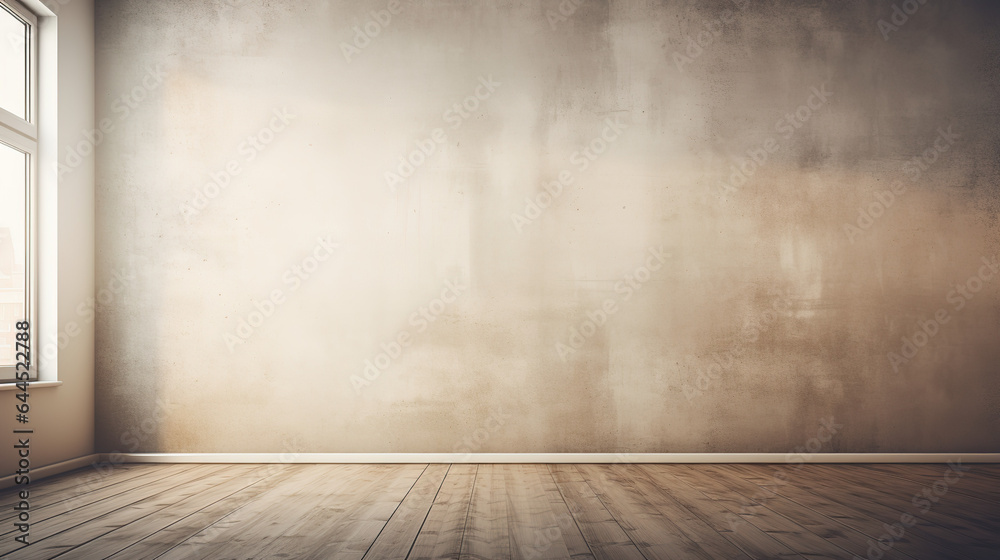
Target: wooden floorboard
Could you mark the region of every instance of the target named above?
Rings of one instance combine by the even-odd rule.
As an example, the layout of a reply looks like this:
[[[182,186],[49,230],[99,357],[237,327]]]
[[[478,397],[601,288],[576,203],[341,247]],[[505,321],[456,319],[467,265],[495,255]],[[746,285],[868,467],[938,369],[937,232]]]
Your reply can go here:
[[[909,465],[903,468],[898,465],[861,465],[854,468],[877,472],[881,475],[908,480],[932,487],[935,483],[946,485],[949,491],[976,498],[989,504],[995,510],[1000,510],[1000,481],[995,477],[976,472],[971,469],[967,471],[964,466],[959,466],[954,469],[943,465]]]
[[[128,464],[121,465],[97,464],[96,465],[79,469],[47,479],[44,486],[40,485],[35,485],[32,490],[31,495],[36,503],[40,506],[43,502],[49,504],[83,494],[142,475],[152,469],[156,469],[158,465]],[[0,520],[6,521],[8,509],[17,501],[16,488],[0,491]]]
[[[1000,559],[1000,466],[971,464],[959,477],[945,465],[745,465],[539,465],[535,464],[425,465],[188,465],[123,465],[101,472],[90,468],[32,483],[30,546],[17,544],[13,513],[17,489],[0,492],[0,556],[14,560],[152,560],[346,559],[595,560],[830,558],[879,558],[883,560]]]
[[[791,485],[788,480],[801,476],[798,467],[785,465],[775,467],[766,472],[756,466],[744,465],[713,465],[721,472],[754,484],[759,491],[755,496],[759,496],[766,505],[794,519],[816,533],[833,541],[862,558],[867,557],[869,542],[878,538],[879,533],[867,534],[858,528],[867,525],[868,520],[849,509]],[[897,549],[881,550],[880,560],[909,560],[913,558]]]
[[[973,539],[994,533],[1000,524],[1000,504],[994,505],[971,494],[956,492],[961,486],[972,481],[967,478],[953,478],[954,484],[949,485],[940,475],[931,480],[915,481],[876,473],[872,475],[870,470],[862,467],[846,467],[835,472],[839,476],[843,476],[853,484],[874,492],[885,492],[887,488],[899,488],[906,493],[893,495],[889,503],[905,507],[913,507],[913,497],[928,499],[926,513],[918,512],[918,516],[938,525],[963,534]],[[954,503],[946,498],[949,493],[963,494],[961,504]],[[930,501],[927,496],[934,497],[934,502]]]
[[[582,465],[577,468],[601,501],[643,555],[650,560],[677,558],[706,559],[710,560],[714,558],[680,529],[670,517],[664,515],[627,479],[609,465]]]
[[[823,539],[796,522],[767,507],[754,498],[752,492],[746,492],[731,480],[729,485],[709,471],[693,470],[685,465],[679,465],[675,470],[678,478],[725,506],[734,517],[729,517],[736,526],[745,522],[753,525],[798,555],[807,558],[829,558],[843,560],[847,560],[852,556],[847,551]]]
[[[576,526],[565,525],[572,532],[566,535],[564,526],[560,523],[559,515],[570,515],[548,497],[544,480],[534,465],[504,465],[505,483],[507,491],[512,557],[521,560],[551,560],[571,557],[570,548],[566,542],[566,537],[582,536]]]
[[[336,521],[354,518],[354,512],[368,502],[375,492],[386,487],[393,488],[398,485],[412,484],[412,473],[417,467],[404,471],[396,467],[384,465],[371,466],[357,465],[341,465],[337,471],[327,473],[323,481],[312,488],[310,499],[295,505],[294,520],[289,518],[282,525],[283,531],[267,543],[258,542],[258,549],[241,551],[243,556],[258,557],[268,557],[279,552],[290,558],[309,557],[319,545],[333,546],[344,541],[343,537],[349,534],[344,524]],[[315,537],[319,535],[327,535],[320,543]],[[227,550],[225,554],[235,557],[241,557]]]
[[[73,554],[74,560],[96,560],[108,558],[167,528],[190,515],[204,509],[226,497],[240,491],[261,480],[265,475],[265,469],[259,465],[244,466],[236,465],[215,473],[205,479],[203,485],[195,485],[197,491],[192,493],[188,498],[179,500],[172,499],[167,502],[167,506],[141,518],[137,518],[133,515],[126,523],[118,528],[74,549]],[[138,549],[133,549],[130,557],[134,558]]]
[[[807,465],[793,476],[786,476],[781,483],[774,484],[770,489],[776,493],[838,520],[854,529],[867,535],[870,548],[881,539],[890,552],[901,552],[915,559],[962,559],[969,558],[958,549],[968,544],[959,537],[950,542],[926,535],[918,526],[911,527],[902,532],[894,529],[899,535],[887,534],[886,525],[892,526],[899,522],[903,513],[885,505],[881,500],[857,495],[851,486],[842,482],[830,482],[829,477],[818,470],[822,465]],[[761,472],[764,468],[754,465],[732,465],[727,468]],[[886,489],[888,496],[901,493],[901,489]],[[915,507],[905,512],[915,517],[920,511]],[[878,549],[871,553],[877,557]]]
[[[57,538],[40,543],[37,547],[24,555],[25,560],[45,560],[72,548],[74,560],[86,557],[105,558],[131,544],[129,531],[123,531],[127,526],[134,530],[144,521],[152,521],[154,528],[161,512],[185,503],[197,495],[208,491],[216,484],[222,484],[232,476],[247,471],[245,466],[227,469],[233,474],[224,473],[227,467],[219,465],[204,465],[201,470],[195,469],[187,472],[192,476],[191,481],[180,484],[173,477],[162,480],[148,486],[144,490],[155,489],[160,491],[141,500],[132,502],[133,493],[128,493],[118,496],[115,500],[120,507],[90,521],[60,532]]]
[[[865,475],[858,475],[848,468],[840,468],[832,469],[825,465],[814,465],[813,469],[821,476],[826,477],[830,484],[846,488],[846,492],[858,499],[876,503],[885,508],[888,518],[887,523],[898,522],[900,516],[912,510],[911,514],[915,516],[915,525],[908,531],[921,536],[926,540],[935,543],[942,554],[959,555],[970,559],[997,560],[996,551],[989,546],[976,544],[980,541],[965,534],[961,525],[955,525],[950,517],[940,515],[932,506],[925,512],[913,504],[912,497],[915,488],[902,482],[892,486],[882,483],[881,487],[872,487],[871,479]],[[966,543],[959,550],[950,545],[955,542]]]
[[[548,502],[557,524],[560,538],[570,557],[577,560],[594,560],[594,556],[579,527],[558,487],[553,476],[547,465],[533,465],[534,469],[540,480],[545,498]]]
[[[322,531],[308,532],[308,547],[300,554],[288,557],[315,560],[331,558],[361,559],[387,524],[407,496],[427,469],[427,465],[394,465],[389,468],[381,480],[366,484],[357,491],[348,493],[345,499],[340,499],[343,514],[329,516],[322,523]],[[336,496],[330,496],[331,502],[339,500]],[[336,509],[329,512],[336,514]]]
[[[470,508],[472,492],[476,477],[478,465],[451,465],[440,490],[437,495],[409,555],[412,560],[446,559],[453,560],[460,557],[465,530]]]
[[[487,465],[480,465],[471,497],[470,511],[467,518],[460,557],[463,560],[486,560],[490,558],[507,559],[511,557],[505,482],[503,475],[503,465]]]
[[[206,528],[212,526],[237,510],[254,501],[261,495],[283,481],[296,468],[288,465],[272,464],[274,465],[261,465],[260,471],[254,471],[242,478],[249,480],[248,484],[210,503],[206,506],[174,521],[157,531],[140,539],[107,558],[115,560],[148,560],[156,558],[178,545],[197,535]]]
[[[745,502],[748,511],[772,511],[776,519],[788,520],[777,523],[793,529],[788,533],[793,535],[797,532],[805,532],[799,537],[816,544],[816,537],[826,542],[819,546],[820,550],[830,551],[828,558],[866,556],[866,537],[862,534],[840,525],[836,521],[817,513],[809,508],[767,491],[758,485],[745,480],[733,471],[726,470],[720,465],[705,465],[702,471],[721,485],[740,496],[740,500]],[[807,544],[790,546],[804,556],[811,556],[802,552]],[[789,470],[786,476],[796,476],[796,472]],[[782,535],[777,539],[789,544]],[[822,553],[814,553],[813,556],[824,557]]]
[[[428,514],[440,490],[449,469],[449,465],[434,464],[428,465],[389,519],[363,557],[365,559],[394,558],[406,558],[426,520]]]
[[[556,482],[557,487],[566,502],[596,560],[612,560],[641,559],[645,558],[639,549],[597,495],[582,473],[573,465],[551,465],[550,469]]]
[[[646,472],[635,465],[611,465],[606,467],[615,481],[630,485],[647,500],[652,507],[675,525],[692,541],[711,558],[725,558],[733,560],[744,560],[751,558],[730,540],[729,530],[717,531],[692,511],[673,498],[648,476]]]
[[[164,470],[161,465],[145,465],[143,469],[121,470],[112,471],[101,478],[89,479],[82,483],[62,480],[58,481],[59,489],[54,492],[50,491],[47,480],[45,485],[36,484],[31,485],[29,495],[33,513],[32,518],[37,522],[89,504],[115,494],[125,492],[154,480],[171,475],[172,471]],[[15,513],[11,505],[6,505],[2,511],[6,514],[10,510],[10,515],[5,515],[0,525],[0,540],[10,531],[11,523]],[[193,465],[178,465],[177,470],[191,469]]]
[[[647,474],[654,484],[697,515],[719,533],[741,549],[744,553],[753,558],[802,558],[798,554],[752,523],[745,522],[738,513],[731,510],[728,505],[699,490],[677,476],[678,465],[643,465],[639,467]]]
[[[252,546],[267,541],[266,531],[281,524],[285,510],[295,498],[306,494],[322,480],[324,472],[317,469],[310,469],[306,466],[293,472],[289,477],[262,494],[253,501],[211,524],[158,557],[164,560],[184,560],[202,558],[215,558],[247,545]],[[266,533],[258,536],[258,530]]]

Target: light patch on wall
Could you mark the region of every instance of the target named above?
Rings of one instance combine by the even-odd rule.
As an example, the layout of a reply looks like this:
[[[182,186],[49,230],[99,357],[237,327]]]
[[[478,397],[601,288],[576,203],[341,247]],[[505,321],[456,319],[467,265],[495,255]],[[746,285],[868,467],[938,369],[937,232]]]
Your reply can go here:
[[[796,318],[806,318],[813,317],[816,313],[815,309],[810,309],[807,305],[819,303],[823,290],[823,263],[816,242],[804,235],[787,233],[782,236],[779,247],[780,262],[785,280],[790,281],[793,286],[789,289],[798,302],[798,308],[795,313]]]

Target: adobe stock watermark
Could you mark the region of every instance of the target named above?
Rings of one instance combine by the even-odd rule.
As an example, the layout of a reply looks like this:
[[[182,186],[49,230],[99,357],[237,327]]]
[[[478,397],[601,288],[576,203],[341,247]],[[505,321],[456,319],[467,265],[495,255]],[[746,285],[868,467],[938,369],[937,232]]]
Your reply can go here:
[[[562,526],[573,526],[577,523],[571,512],[556,514],[549,510],[545,515],[549,520],[543,524],[545,528],[536,528],[532,530],[531,540],[526,542],[516,541],[522,557],[526,560],[532,560],[545,557],[545,553],[556,543],[563,541],[563,533]],[[578,509],[575,504],[571,506],[567,503],[567,509],[572,512]],[[579,510],[574,513],[581,513]]]
[[[67,347],[71,340],[83,333],[82,328],[95,322],[96,314],[109,306],[128,288],[133,284],[136,278],[134,269],[122,268],[112,272],[110,280],[98,290],[94,297],[88,297],[75,308],[77,319],[66,322],[61,330],[54,336],[50,335],[41,345],[41,349],[38,353],[39,357],[39,365],[43,368],[57,356],[59,351]]]
[[[309,279],[319,269],[321,265],[332,257],[339,243],[333,242],[331,236],[319,237],[310,254],[284,271],[281,278],[282,284],[286,289],[276,288],[270,291],[264,299],[252,301],[254,309],[241,318],[233,332],[225,332],[222,336],[230,354],[234,353],[236,346],[242,346],[287,300],[287,296],[299,290],[305,281]]]
[[[74,0],[49,0],[45,2],[45,5],[51,9],[54,13],[58,15],[62,7],[66,6]]]
[[[498,407],[482,422],[481,426],[455,444],[452,448],[452,453],[464,454],[458,462],[469,462],[474,454],[484,447],[490,439],[504,427],[512,415],[504,412],[502,407]]]
[[[871,229],[877,219],[883,216],[899,197],[905,193],[908,187],[902,180],[896,180],[891,183],[888,190],[876,192],[874,196],[875,200],[859,208],[856,226],[845,222],[842,228],[851,244],[865,231]],[[916,183],[924,173],[934,165],[944,153],[948,152],[961,136],[953,131],[950,124],[947,129],[941,128],[937,129],[938,134],[930,146],[919,155],[909,160],[902,165],[902,170],[907,176],[911,183]]]
[[[897,374],[901,365],[905,365],[915,357],[941,330],[952,318],[947,307],[942,307],[935,311],[931,319],[918,320],[918,330],[910,337],[901,337],[901,347],[899,352],[889,352],[886,357]],[[1000,264],[995,254],[991,259],[981,258],[983,265],[963,282],[953,285],[951,290],[945,296],[946,303],[951,304],[954,312],[959,312],[990,282],[1000,269]]]
[[[430,159],[448,140],[445,130],[441,126],[431,130],[427,136],[415,142],[416,148],[399,156],[396,169],[384,172],[384,178],[391,193],[395,194],[400,186]],[[456,130],[480,108],[481,104],[488,100],[503,83],[494,80],[492,73],[485,77],[480,76],[477,84],[470,94],[460,101],[453,104],[444,110],[442,119],[452,130]]]
[[[389,0],[385,8],[371,11],[363,24],[351,27],[354,34],[350,42],[342,41],[339,46],[347,64],[352,63],[353,59],[362,53],[386,29],[390,26],[395,16],[399,15],[404,10],[401,0]],[[409,0],[410,4],[414,4],[413,0]]]
[[[302,451],[303,446],[299,437],[286,438],[282,443],[282,451],[279,455],[277,463],[269,463],[260,474],[262,481],[250,486],[255,491],[245,492],[239,492],[230,507],[230,511],[237,511],[254,500],[260,495],[270,490],[286,479],[274,476],[283,471],[288,464],[296,463]],[[186,541],[180,546],[201,546],[218,542],[220,535],[230,526],[226,525],[219,525],[217,521]]]
[[[730,9],[724,9],[720,17],[713,20],[703,22],[703,29],[693,36],[687,36],[687,45],[683,54],[679,51],[673,52],[673,59],[678,70],[684,72],[684,65],[690,65],[703,54],[705,49],[712,45],[718,37],[722,35],[726,26],[733,22],[736,18],[736,13]],[[749,0],[732,0],[738,11],[743,11],[750,4]]]
[[[926,4],[927,0],[905,0],[900,4],[893,4],[889,20],[881,18],[877,21],[877,26],[885,41],[889,41],[890,37],[890,33],[897,32],[904,25],[908,22],[910,17],[916,14],[919,9],[922,5]]]
[[[27,37],[22,33],[12,32],[8,32],[4,41],[3,42],[8,45],[8,49],[13,56],[19,58],[24,57],[27,50]]]
[[[403,329],[388,342],[380,343],[381,350],[372,359],[365,359],[361,375],[351,374],[350,381],[356,395],[360,395],[362,391],[374,382],[392,366],[413,343],[413,335],[409,329]],[[425,332],[433,322],[445,312],[448,307],[456,302],[468,290],[468,286],[462,284],[461,280],[457,278],[453,281],[447,280],[438,297],[431,300],[425,305],[421,306],[409,316],[408,323],[419,334]]]
[[[921,514],[926,514],[947,494],[951,486],[955,485],[971,469],[962,465],[960,460],[953,462],[948,462],[948,469],[944,471],[942,477],[931,485],[923,487],[919,492],[914,494],[911,501],[914,510]],[[881,527],[886,531],[876,540],[868,539],[868,547],[866,556],[867,560],[878,560],[898,542],[903,539],[908,529],[916,525],[918,520],[911,512],[904,512],[900,516],[898,521],[892,524],[884,523]],[[865,560],[855,555],[852,560]]]
[[[124,448],[118,448],[107,455],[107,459],[100,461],[93,461],[90,466],[92,472],[87,470],[87,476],[82,475],[76,479],[80,481],[72,487],[72,496],[64,500],[62,506],[66,512],[86,504],[86,493],[102,488],[102,480],[114,473],[116,467],[125,462],[125,453],[133,453],[140,449],[141,445],[153,435],[166,418],[176,411],[179,406],[168,399],[157,398],[151,413],[137,424],[121,434],[119,442]]]
[[[641,459],[641,455],[625,451],[627,452],[616,452],[612,461],[608,465],[627,465],[637,463],[637,460]],[[615,480],[611,477],[612,471],[609,469],[600,469],[598,479],[602,485],[615,484]]]
[[[819,453],[826,443],[830,442],[842,429],[844,425],[835,423],[833,416],[819,420],[820,427],[816,435],[808,440],[805,445],[794,448],[785,458],[786,464],[795,466],[788,468],[776,468],[773,473],[771,486],[776,487],[782,486],[789,483],[789,470],[793,473],[801,469],[805,463],[811,461],[815,454]],[[740,524],[748,522],[742,516],[754,514],[753,507],[757,505],[766,505],[767,501],[774,497],[774,493],[765,490],[763,485],[761,490],[749,497],[749,502],[744,503],[738,512],[728,512],[726,516],[730,530],[736,532]]]
[[[79,167],[89,156],[93,155],[96,149],[108,135],[114,132],[116,125],[126,120],[150,95],[161,87],[167,75],[163,68],[163,64],[158,64],[154,67],[147,66],[145,75],[138,84],[115,99],[110,106],[113,114],[117,115],[117,119],[105,117],[98,122],[96,128],[82,131],[82,139],[75,144],[65,146],[65,155],[62,161],[56,164],[59,178]]]
[[[560,358],[564,363],[606,324],[610,317],[616,314],[620,309],[620,304],[629,301],[636,292],[642,289],[644,284],[651,280],[653,272],[660,270],[672,254],[667,254],[661,246],[657,248],[648,248],[645,263],[624,276],[624,280],[618,281],[614,286],[614,292],[620,296],[605,298],[599,307],[586,313],[587,318],[577,325],[571,326],[567,343],[557,341],[555,349]]]
[[[188,223],[208,206],[209,202],[217,197],[230,185],[234,178],[244,172],[244,166],[255,160],[270,144],[274,142],[278,135],[287,128],[297,116],[284,107],[280,109],[273,109],[268,124],[246,138],[236,149],[240,159],[234,158],[229,160],[223,168],[209,173],[210,180],[201,187],[195,189],[192,198],[180,205],[179,211]]]
[[[567,21],[575,14],[577,10],[586,0],[560,0],[556,10],[548,9],[545,14],[551,29],[555,31],[558,25]]]
[[[791,302],[784,294],[771,292],[774,297],[769,308],[760,313],[758,318],[747,320],[744,324],[738,336],[738,340],[725,353],[727,359],[723,359],[719,352],[712,355],[713,361],[705,368],[698,371],[694,387],[686,383],[681,384],[683,393],[689,402],[701,395],[711,387],[714,381],[721,379],[723,373],[728,372],[735,364],[735,360],[745,352],[758,341],[761,334],[767,332],[777,321],[779,317],[791,312]]]
[[[765,166],[769,160],[771,155],[779,151],[782,146],[781,141],[772,135],[766,139],[755,148],[751,148],[746,151],[747,157],[742,159],[737,167],[735,163],[730,166],[729,182],[722,182],[717,195],[722,197],[729,193],[735,193],[749,181],[759,169]],[[828,83],[824,83],[819,87],[810,87],[810,93],[805,102],[794,111],[787,113],[775,122],[774,128],[780,138],[786,141],[791,139],[814,115],[826,106],[833,92],[828,89]]]
[[[514,227],[518,233],[523,233],[524,227],[531,224],[541,217],[544,210],[550,207],[563,192],[565,188],[573,184],[576,179],[571,169],[563,169],[558,173],[557,178],[542,185],[543,189],[532,198],[526,197],[523,213],[511,213],[511,219]],[[614,118],[606,118],[603,122],[604,126],[600,133],[588,142],[582,149],[575,151],[570,155],[569,162],[577,169],[577,173],[583,173],[598,159],[610,149],[611,145],[617,141],[628,126],[617,114]]]

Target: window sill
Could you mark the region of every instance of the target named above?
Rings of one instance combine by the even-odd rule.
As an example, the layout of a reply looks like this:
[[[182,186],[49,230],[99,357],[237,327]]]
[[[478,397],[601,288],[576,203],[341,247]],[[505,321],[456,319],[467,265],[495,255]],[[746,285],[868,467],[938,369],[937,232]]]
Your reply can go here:
[[[29,381],[29,390],[32,389],[47,387],[53,387],[62,385],[62,381]],[[5,391],[19,390],[16,383],[12,382],[8,383],[0,383],[0,392]]]

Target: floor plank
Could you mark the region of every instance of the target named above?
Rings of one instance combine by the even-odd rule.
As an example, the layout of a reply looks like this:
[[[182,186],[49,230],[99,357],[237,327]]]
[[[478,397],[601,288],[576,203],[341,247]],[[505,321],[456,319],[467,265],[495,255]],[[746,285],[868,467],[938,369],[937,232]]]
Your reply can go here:
[[[533,465],[534,469],[540,480],[544,497],[548,502],[559,529],[559,534],[570,558],[581,560],[594,560],[594,556],[589,546],[559,489],[547,465]]]
[[[882,505],[895,511],[893,522],[897,522],[902,514],[912,514],[916,519],[916,525],[909,530],[939,543],[943,546],[947,543],[963,543],[958,550],[951,546],[952,551],[972,559],[993,560],[997,559],[996,550],[983,542],[992,535],[976,527],[971,527],[961,521],[939,512],[936,505],[930,504],[926,510],[913,504],[913,495],[922,489],[899,479],[890,485],[889,478],[875,483],[868,474],[859,474],[855,469],[845,468],[832,468],[826,465],[814,465],[814,471],[831,481],[847,487],[846,492],[853,496]]]
[[[205,528],[159,557],[163,560],[189,560],[209,558],[219,558],[244,545],[250,546],[266,541],[269,535],[268,530],[280,526],[286,509],[298,498],[308,495],[312,488],[321,482],[327,473],[309,465],[295,471],[290,477],[252,502]]]
[[[970,468],[973,473],[980,476],[988,476],[994,478],[1000,478],[1000,465],[996,464],[967,464],[963,466]]]
[[[79,487],[67,488],[64,500],[58,495],[49,495],[49,498],[36,501],[34,490],[29,495],[32,513],[31,517],[32,523],[36,524],[119,494],[123,494],[152,482],[193,468],[193,465],[176,465],[171,469],[164,469],[162,465],[149,465],[150,468],[132,471],[121,479],[103,485],[93,490],[78,493]],[[14,532],[11,528],[11,518],[0,526],[0,541]]]
[[[852,555],[863,556],[867,554],[867,536],[835,521],[809,508],[769,491],[764,487],[745,480],[736,472],[727,469],[722,465],[706,465],[696,470],[713,478],[733,492],[739,494],[749,503],[758,504],[754,507],[764,507],[787,519],[834,546]],[[779,471],[782,478],[800,476],[801,471],[795,467],[787,467]],[[782,479],[772,479],[772,483]]]
[[[954,476],[943,478],[940,470],[937,476],[922,480],[915,476],[902,477],[890,472],[869,469],[864,466],[857,465],[843,468],[845,474],[849,474],[864,481],[864,486],[870,490],[883,491],[888,487],[902,483],[910,493],[895,496],[909,500],[912,508],[914,497],[937,500],[932,502],[932,513],[947,526],[958,527],[959,533],[967,530],[988,534],[995,534],[1000,528],[1000,505],[992,503],[969,489],[966,485],[972,475],[966,474],[962,477]],[[960,500],[953,499],[957,495],[962,495]]]
[[[256,481],[212,503],[206,507],[178,520],[162,529],[138,541],[114,555],[109,556],[107,560],[144,560],[156,558],[178,545],[194,537],[207,528],[215,524],[274,488],[301,467],[291,465],[273,464],[263,465]]]
[[[265,475],[265,469],[258,465],[230,465],[207,480],[205,486],[198,487],[187,499],[174,499],[165,507],[143,518],[135,519],[116,529],[73,550],[73,560],[99,560],[108,558],[134,545],[145,538],[155,534],[182,519],[213,504],[223,498],[239,491],[261,480]]]
[[[641,465],[638,467],[647,474],[659,488],[698,516],[752,558],[801,558],[798,554],[752,523],[746,523],[723,503],[691,486],[674,475],[677,465]]]
[[[885,524],[893,524],[899,521],[901,513],[878,503],[852,494],[850,487],[842,484],[832,485],[827,483],[826,477],[819,475],[815,468],[819,465],[809,465],[803,477],[789,477],[786,484],[773,488],[774,492],[804,504],[810,495],[819,499],[812,502],[814,508],[834,508],[835,511],[827,515],[833,517],[840,513],[842,522],[849,523],[851,527],[869,536],[874,542],[886,535]],[[935,539],[928,539],[918,531],[908,530],[901,538],[892,540],[890,550],[903,552],[915,558],[928,558],[963,559],[968,558]],[[732,466],[751,470],[755,466],[743,465]]]
[[[840,547],[821,538],[790,518],[783,516],[754,499],[752,493],[742,496],[738,484],[726,484],[710,471],[710,465],[698,469],[687,465],[679,465],[676,471],[677,477],[725,505],[730,512],[736,514],[743,520],[754,525],[804,558],[831,558],[843,560],[851,560],[852,554]]]
[[[233,476],[246,472],[247,466],[204,465],[202,470],[194,469],[186,472],[193,478],[177,482],[176,476],[151,486],[162,491],[143,499],[128,504],[128,499],[122,499],[120,508],[109,512],[86,523],[78,525],[35,544],[28,553],[23,556],[23,560],[43,560],[72,549],[74,559],[91,558],[104,558],[120,550],[133,542],[128,531],[122,531],[129,526],[156,516],[164,510],[183,504],[197,495],[211,490],[213,485],[223,483]],[[162,527],[157,527],[153,519],[154,531]],[[236,471],[231,475],[225,471]]]
[[[423,527],[420,532],[408,557],[412,560],[456,559],[460,557],[463,539],[478,465],[452,465],[432,506]]]
[[[505,486],[507,491],[512,557],[519,560],[548,560],[569,558],[570,554],[564,539],[562,527],[543,486],[543,481],[538,472],[532,465],[504,465]]]
[[[859,514],[837,504],[805,491],[794,489],[787,481],[792,478],[804,478],[808,476],[793,470],[789,472],[781,465],[766,472],[758,466],[749,469],[747,465],[714,465],[721,471],[742,479],[756,486],[762,496],[766,496],[769,504],[795,519],[821,536],[839,541],[842,547],[862,557],[867,557],[870,540],[879,536],[866,534],[857,528],[867,525],[868,519]],[[914,558],[900,551],[891,549],[887,551],[881,551],[881,560],[910,560]],[[792,505],[787,507],[779,500],[783,500]]]
[[[432,464],[427,467],[401,502],[364,556],[364,560],[375,560],[385,558],[407,558],[418,534],[421,529],[443,483],[450,465]]]
[[[682,531],[669,517],[665,516],[647,500],[645,496],[634,488],[630,480],[622,476],[610,465],[579,465],[578,469],[605,506],[647,559],[656,560],[673,558],[710,559],[714,558]]]
[[[102,475],[78,472],[32,483],[31,546],[17,544],[9,513],[0,546],[0,555],[11,560],[147,560],[346,559],[595,560],[831,558],[878,558],[882,560],[995,559],[1000,548],[1000,514],[989,493],[1000,481],[997,465],[975,465],[941,491],[937,501],[923,511],[913,497],[942,479],[946,465],[637,465],[621,464],[385,465],[127,465]],[[914,525],[896,536],[885,532],[905,514],[913,515]],[[12,510],[12,492],[0,494]]]
[[[100,470],[90,466],[46,479],[44,485],[35,484],[29,485],[30,495],[33,504],[40,507],[61,501],[115,484],[143,474],[152,469],[157,469],[157,465],[127,464],[128,465],[100,466]],[[8,510],[18,499],[16,493],[24,487],[14,487],[0,491],[0,509],[3,513],[0,519],[5,521],[12,516],[6,514]]]
[[[322,524],[314,528],[304,527],[300,534],[308,545],[301,553],[294,551],[290,558],[300,558],[314,560],[330,558],[361,559],[376,539],[400,504],[426,470],[429,465],[391,465],[381,480],[374,480],[354,491],[349,492],[340,497],[331,493],[327,514],[317,520]]]
[[[680,504],[667,493],[663,492],[649,477],[646,472],[633,465],[614,465],[609,468],[631,484],[654,508],[673,522],[694,542],[713,558],[726,558],[734,560],[751,558],[727,537],[732,532],[727,530],[717,531],[687,508]]]
[[[270,538],[250,542],[237,551],[226,551],[227,557],[268,557],[273,554],[288,555],[285,557],[300,557],[308,555],[317,545],[317,535],[322,534],[334,534],[335,521],[351,511],[352,506],[363,501],[379,488],[387,485],[391,487],[395,478],[399,477],[402,471],[397,467],[385,465],[372,466],[356,465],[336,465],[328,470],[322,480],[311,487],[307,498],[298,504],[294,512],[269,529]],[[407,477],[406,483],[412,483],[412,478]],[[312,470],[318,466],[309,466]]]
[[[501,465],[484,464],[479,467],[471,499],[471,507],[464,535],[460,560],[484,560],[492,558],[498,560],[510,559],[511,555],[507,511],[506,489]]]
[[[574,465],[549,465],[558,488],[576,521],[596,560],[631,560],[644,559],[642,553],[619,524]]]
[[[986,502],[994,512],[1000,510],[1000,479],[974,472],[961,469],[953,470],[947,466],[935,465],[857,465],[856,468],[919,483],[923,485],[932,486],[936,483],[942,483],[946,485],[949,492],[954,492]]]
[[[33,549],[51,544],[42,545],[48,538],[75,527],[93,523],[104,515],[148,498],[168,489],[183,485],[186,481],[186,474],[209,472],[212,467],[204,465],[166,465],[162,468],[151,471],[152,477],[143,484],[135,484],[126,491],[105,489],[94,493],[88,499],[95,499],[86,505],[64,512],[57,506],[50,506],[57,511],[50,511],[36,520],[32,518],[30,534],[32,544],[22,548],[20,544],[13,540],[14,534],[5,535],[0,543],[0,557],[18,549],[18,557],[28,557]]]

